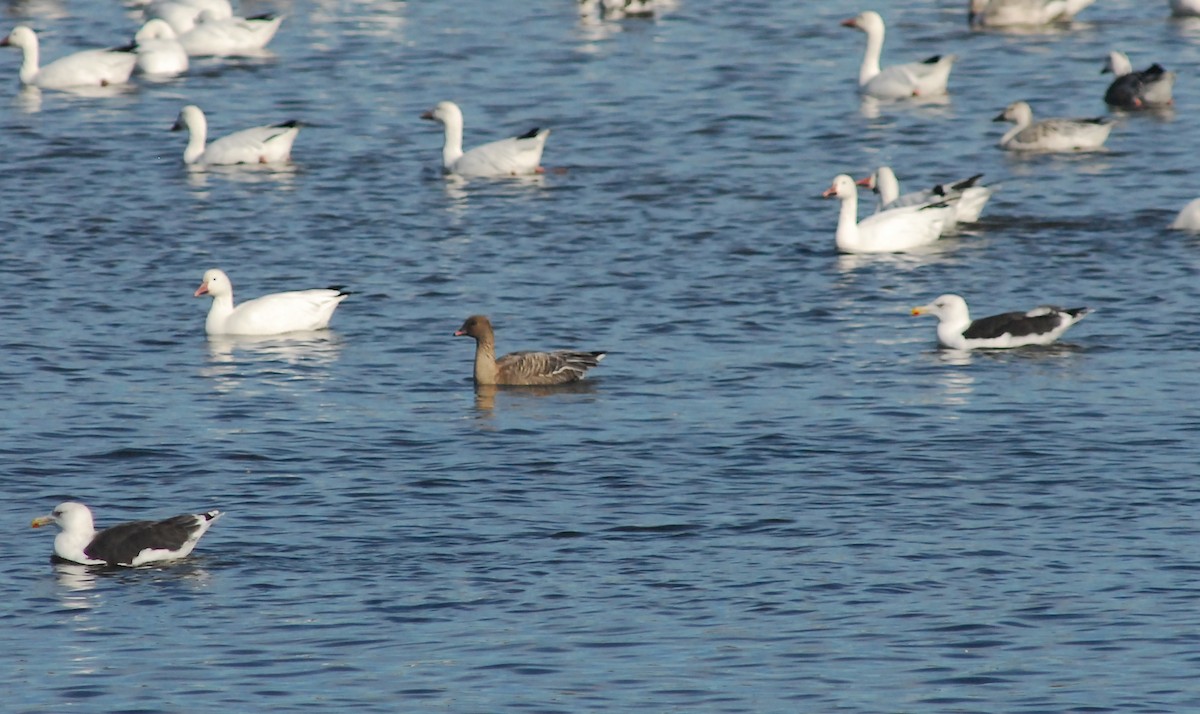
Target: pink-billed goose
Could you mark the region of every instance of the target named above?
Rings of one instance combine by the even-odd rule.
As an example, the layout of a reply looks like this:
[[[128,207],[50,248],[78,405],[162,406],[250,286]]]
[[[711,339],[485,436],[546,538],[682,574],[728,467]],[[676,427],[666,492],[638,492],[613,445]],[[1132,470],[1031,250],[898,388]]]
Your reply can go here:
[[[54,552],[56,559],[79,564],[135,567],[142,565],[179,559],[190,554],[200,539],[224,513],[214,510],[203,513],[179,515],[161,521],[140,521],[121,524],[96,532],[90,509],[82,503],[65,502],[58,505],[50,514],[33,519],[32,527],[37,528],[52,524],[58,525],[61,530],[55,537]]]
[[[836,246],[841,252],[857,253],[900,252],[930,244],[938,240],[942,233],[946,221],[952,220],[952,208],[943,204],[904,207],[887,210],[869,216],[861,221],[857,220],[857,185],[849,175],[841,174],[834,178],[832,185],[822,195],[826,198],[836,197],[842,201],[836,233]]]
[[[1017,100],[992,120],[998,122],[1005,121],[1012,122],[1016,125],[1007,131],[997,143],[1001,148],[1014,151],[1052,152],[1089,151],[1101,149],[1113,127],[1112,121],[1104,117],[1090,118],[1050,118],[1034,123],[1032,110],[1027,102]]]
[[[864,11],[855,17],[843,21],[841,25],[863,31],[867,36],[867,44],[859,73],[859,89],[863,94],[880,99],[896,99],[914,97],[938,96],[946,93],[949,75],[956,59],[955,55],[937,55],[923,61],[891,66],[880,69],[880,59],[885,33],[884,23],[880,15],[873,11]]]
[[[959,295],[945,294],[926,305],[916,307],[911,310],[913,315],[935,315],[938,319],[937,337],[940,344],[953,349],[995,349],[1012,348],[1030,345],[1045,345],[1056,341],[1066,330],[1091,312],[1089,308],[1083,307],[1066,309],[1050,306],[1040,306],[1026,312],[1010,312],[975,320],[971,320],[966,301]]]
[[[497,359],[495,355],[494,331],[488,317],[481,315],[475,315],[468,318],[453,336],[468,336],[477,340],[474,364],[474,380],[477,385],[508,385],[531,386],[564,384],[578,381],[584,378],[588,370],[596,366],[607,354],[602,351],[587,352],[581,351],[555,351],[547,352],[525,351],[511,353]]]
[[[443,101],[421,115],[422,119],[437,121],[444,125],[443,166],[444,172],[466,177],[496,177],[535,174],[543,172],[540,164],[544,146],[551,130],[535,128],[519,136],[487,143],[464,152],[462,147],[464,122],[461,110],[454,102]]]
[[[887,166],[880,166],[871,175],[859,180],[857,184],[871,189],[879,195],[879,211],[900,207],[920,205],[947,201],[954,211],[953,220],[948,221],[942,232],[951,231],[957,223],[972,223],[978,221],[983,208],[995,190],[991,187],[978,184],[982,173],[953,182],[936,185],[928,189],[901,194],[898,180],[891,168]]]
[[[289,161],[292,147],[300,129],[300,123],[295,120],[273,125],[254,127],[233,133],[206,144],[207,134],[207,123],[204,113],[193,104],[183,107],[171,131],[188,130],[189,138],[183,157],[185,164],[221,165],[285,163]]]
[[[1176,76],[1174,72],[1167,71],[1156,62],[1143,71],[1134,71],[1131,62],[1123,52],[1111,50],[1104,68],[1101,73],[1113,73],[1115,78],[1107,89],[1104,98],[1106,104],[1126,109],[1141,109],[1168,106],[1173,103],[1172,91]]]
[[[201,283],[194,293],[195,298],[208,294],[213,300],[205,323],[206,333],[210,335],[260,336],[319,330],[327,327],[336,308],[350,293],[339,287],[272,293],[234,306],[232,285],[227,275],[219,269],[211,269],[205,272]]]
[[[134,46],[109,49],[86,50],[65,56],[45,65],[40,65],[40,54],[38,37],[32,29],[24,25],[18,25],[0,42],[0,46],[16,47],[23,51],[23,59],[19,72],[21,84],[47,89],[67,90],[127,84],[137,62]]]

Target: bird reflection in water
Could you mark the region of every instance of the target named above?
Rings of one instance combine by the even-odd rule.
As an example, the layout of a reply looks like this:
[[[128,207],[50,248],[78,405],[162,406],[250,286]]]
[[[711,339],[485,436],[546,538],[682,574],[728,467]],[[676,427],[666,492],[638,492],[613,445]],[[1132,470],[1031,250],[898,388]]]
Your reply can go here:
[[[220,390],[232,391],[240,385],[245,375],[243,369],[245,363],[272,362],[271,369],[276,377],[287,381],[321,379],[329,375],[324,371],[313,371],[314,367],[318,368],[330,365],[339,358],[343,345],[340,337],[329,330],[266,336],[209,336],[208,341],[210,365],[200,371],[203,376],[216,379]]]
[[[532,400],[566,394],[595,394],[599,380],[592,379],[557,385],[540,386],[494,385],[475,385],[475,407],[481,416],[489,416],[496,405],[498,394],[502,394],[501,401],[508,406],[519,408],[523,405],[537,404]]]

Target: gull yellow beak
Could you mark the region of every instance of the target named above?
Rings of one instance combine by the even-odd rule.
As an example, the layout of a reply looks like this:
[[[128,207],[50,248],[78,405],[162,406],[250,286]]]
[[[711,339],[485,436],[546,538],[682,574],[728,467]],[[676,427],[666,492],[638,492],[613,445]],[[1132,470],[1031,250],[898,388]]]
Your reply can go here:
[[[914,316],[918,316],[923,314],[927,311],[925,306],[919,306],[912,308],[911,313]]]
[[[54,523],[54,518],[48,515],[39,517],[32,520],[31,527],[36,528],[42,527]]]

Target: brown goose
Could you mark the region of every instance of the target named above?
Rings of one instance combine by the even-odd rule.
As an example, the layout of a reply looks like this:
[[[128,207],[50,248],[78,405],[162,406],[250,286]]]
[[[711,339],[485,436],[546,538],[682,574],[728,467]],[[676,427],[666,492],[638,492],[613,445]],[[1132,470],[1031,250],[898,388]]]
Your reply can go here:
[[[549,385],[570,383],[583,379],[588,369],[597,366],[606,353],[602,351],[592,352],[563,351],[545,352],[522,351],[506,355],[497,360],[495,356],[494,333],[490,322],[485,315],[473,315],[466,320],[453,336],[469,336],[476,339],[476,348],[474,370],[474,380],[477,385]]]

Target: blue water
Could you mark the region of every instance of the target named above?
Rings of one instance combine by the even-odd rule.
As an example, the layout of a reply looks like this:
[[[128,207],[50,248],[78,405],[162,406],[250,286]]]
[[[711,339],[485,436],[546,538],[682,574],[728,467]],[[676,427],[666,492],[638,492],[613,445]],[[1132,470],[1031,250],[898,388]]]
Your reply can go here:
[[[1200,710],[1200,484],[1196,465],[1199,238],[1164,228],[1200,190],[1195,167],[1200,148],[1200,27],[1167,20],[1166,3],[1103,0],[1066,33],[969,34],[962,2],[878,2],[889,27],[885,64],[951,50],[960,56],[947,105],[861,107],[853,86],[865,37],[837,25],[856,10],[834,4],[685,0],[660,20],[581,23],[573,3],[303,1],[241,4],[241,10],[286,12],[271,58],[196,62],[189,76],[100,98],[18,93],[16,52],[0,50],[0,150],[1,318],[0,521],[6,534],[0,585],[0,709],[6,712],[393,711],[663,712],[1190,712]],[[1000,187],[979,224],[929,250],[905,256],[838,256],[832,242],[838,207],[818,196],[841,171],[861,176],[885,162],[911,187],[980,173]],[[1028,99],[1039,116],[1103,114],[1104,55],[1123,48],[1139,68],[1157,61],[1180,74],[1172,113],[1118,118],[1107,153],[1022,159],[999,152],[993,116],[1014,99]],[[176,566],[107,572],[49,564],[52,536],[27,524],[68,497],[91,504],[101,525],[214,508],[228,512],[190,558]],[[353,290],[326,335],[293,340],[209,342],[202,331],[208,303],[191,295],[206,268],[224,267],[239,296],[341,283]],[[969,355],[937,350],[933,321],[907,312],[943,292],[963,293],[979,316],[1049,302],[1096,309],[1055,347]],[[475,394],[470,381],[472,343],[450,335],[469,313],[491,315],[501,349],[609,349],[609,356],[580,389]],[[442,98],[463,105],[467,146],[548,125],[547,174],[532,180],[452,182],[439,175],[441,128],[417,117]],[[290,170],[186,171],[182,136],[166,131],[185,102],[205,108],[214,134],[292,118],[305,120]],[[141,15],[110,2],[5,3],[5,26],[27,21],[42,31],[44,57],[125,40]]]

